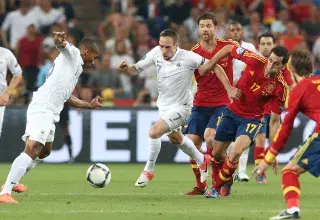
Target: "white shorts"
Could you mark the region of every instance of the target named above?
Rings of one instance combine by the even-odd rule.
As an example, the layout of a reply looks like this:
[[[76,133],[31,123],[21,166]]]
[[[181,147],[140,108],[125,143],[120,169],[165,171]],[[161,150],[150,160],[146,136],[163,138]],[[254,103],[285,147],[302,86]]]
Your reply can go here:
[[[22,137],[22,140],[25,141],[28,136],[30,141],[31,140],[39,142],[44,145],[45,145],[46,142],[52,142],[54,141],[55,129],[55,124],[54,115],[51,111],[46,111],[42,106],[38,107],[37,108],[37,104],[31,103],[28,108],[27,113],[27,121],[25,133]]]
[[[5,106],[1,106],[0,109],[0,138],[1,136],[2,130],[3,120],[4,120]]]
[[[174,108],[164,111],[159,110],[160,114],[160,118],[164,120],[169,125],[170,131],[171,132],[175,131],[178,129],[179,129],[186,124],[191,114],[191,108],[185,107],[172,107]]]

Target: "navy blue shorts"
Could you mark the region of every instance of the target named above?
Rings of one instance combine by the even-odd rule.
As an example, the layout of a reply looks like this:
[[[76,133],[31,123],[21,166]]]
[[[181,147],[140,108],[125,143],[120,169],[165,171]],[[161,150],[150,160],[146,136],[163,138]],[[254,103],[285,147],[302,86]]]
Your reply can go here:
[[[297,164],[301,167],[306,170],[311,174],[316,177],[319,177],[320,173],[320,137],[318,133],[313,133],[313,134],[309,136],[307,140],[302,144],[299,147],[299,148],[291,160],[293,163]]]
[[[269,138],[269,134],[270,128],[269,124],[270,122],[270,115],[264,115],[264,123],[261,128],[259,132],[260,133],[264,133],[266,134],[266,138]]]
[[[216,129],[218,123],[221,118],[222,112],[226,107],[224,104],[223,106],[213,107],[202,107],[194,106],[192,109],[191,115],[188,122],[188,126],[186,128],[185,133],[188,134],[194,134],[200,136],[203,140],[204,138],[204,133],[206,128],[211,128]]]
[[[223,111],[223,115],[221,121],[218,126],[216,131],[215,140],[222,142],[231,142],[236,140],[236,138],[242,135],[246,135],[249,136],[254,142],[255,137],[263,124],[261,120],[250,119],[241,117],[231,111],[227,108]]]

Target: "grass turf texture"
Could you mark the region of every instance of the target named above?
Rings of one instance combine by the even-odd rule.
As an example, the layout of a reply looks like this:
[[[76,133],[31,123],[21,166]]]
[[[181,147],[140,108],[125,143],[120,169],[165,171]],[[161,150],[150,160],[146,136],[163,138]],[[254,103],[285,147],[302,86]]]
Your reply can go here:
[[[280,184],[281,176],[275,176],[270,168],[267,173],[268,185],[259,185],[252,179],[247,183],[236,183],[233,187],[232,195],[228,198],[212,199],[207,199],[203,196],[188,197],[183,194],[194,186],[193,174],[189,165],[185,164],[157,164],[156,169],[156,175],[146,188],[135,188],[134,184],[143,168],[143,164],[107,164],[112,173],[112,180],[108,187],[100,189],[93,188],[86,182],[85,173],[90,164],[54,165],[40,164],[25,177],[22,182],[28,186],[28,192],[24,194],[12,193],[21,204],[15,205],[0,204],[0,220],[18,219],[29,220],[91,220],[110,219],[114,220],[127,219],[151,219],[155,220],[162,219],[175,219],[179,220],[186,219],[237,219],[241,220],[254,219],[268,219],[276,214],[285,207]],[[319,208],[319,181],[307,173],[300,178],[302,185],[302,200],[301,204],[302,212],[302,219],[320,219]],[[4,183],[10,164],[0,164],[1,181]],[[252,171],[252,166],[248,167],[248,173]]]

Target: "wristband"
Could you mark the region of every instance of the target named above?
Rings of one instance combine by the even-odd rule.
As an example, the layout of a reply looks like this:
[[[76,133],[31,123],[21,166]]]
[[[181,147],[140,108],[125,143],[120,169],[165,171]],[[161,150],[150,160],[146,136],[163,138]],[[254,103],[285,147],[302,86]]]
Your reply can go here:
[[[270,148],[264,158],[265,162],[270,165],[273,163],[277,155],[273,154],[270,150]]]

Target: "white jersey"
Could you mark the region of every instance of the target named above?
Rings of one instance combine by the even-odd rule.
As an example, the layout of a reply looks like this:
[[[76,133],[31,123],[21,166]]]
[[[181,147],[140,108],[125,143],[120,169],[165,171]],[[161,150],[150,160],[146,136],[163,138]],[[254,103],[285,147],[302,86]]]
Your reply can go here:
[[[80,50],[68,42],[66,48],[58,48],[60,52],[59,56],[54,60],[53,67],[51,68],[46,81],[34,94],[32,102],[35,102],[43,107],[48,111],[52,112],[54,115],[58,116],[63,108],[64,103],[69,99],[77,83],[79,77],[83,70],[82,66],[84,63],[80,55]]]
[[[8,69],[9,69],[13,76],[14,76],[18,75],[22,73],[22,70],[19,64],[18,63],[16,58],[11,51],[5,48],[1,47],[0,48],[0,95],[7,87],[7,82],[6,77]]]
[[[173,107],[179,106],[192,107],[193,96],[191,91],[192,79],[193,74],[195,69],[196,69],[205,62],[205,58],[193,52],[178,48],[174,56],[168,61],[163,58],[161,51],[158,45],[149,52],[138,62],[134,65],[139,73],[145,70],[151,66],[155,64],[157,68],[158,88],[159,94],[157,102],[157,105],[160,111],[164,111],[169,109]]]
[[[233,59],[233,75],[234,81],[238,81],[239,80],[246,65],[245,63],[239,60],[235,59]],[[256,50],[255,46],[251,43],[243,41],[241,43],[241,47],[251,51],[254,52],[256,52]]]

